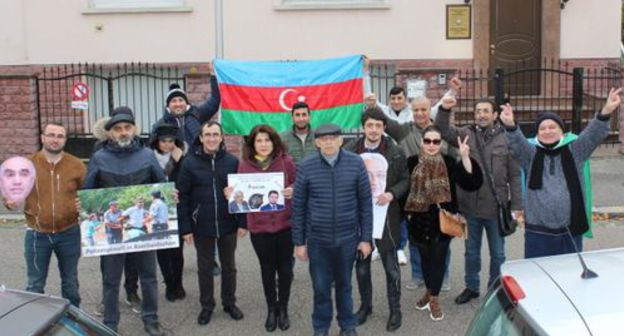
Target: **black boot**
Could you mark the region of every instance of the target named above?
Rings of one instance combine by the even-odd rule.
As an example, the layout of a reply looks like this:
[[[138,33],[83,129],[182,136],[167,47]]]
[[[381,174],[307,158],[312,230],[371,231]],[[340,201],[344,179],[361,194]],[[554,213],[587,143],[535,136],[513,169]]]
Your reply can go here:
[[[266,331],[271,332],[272,332],[276,329],[277,325],[277,316],[276,311],[273,307],[268,309],[268,314],[265,323],[265,327]]]
[[[402,315],[400,311],[396,310],[391,310],[389,318],[387,322],[386,329],[386,330],[390,332],[394,331],[400,328],[402,323]]]
[[[360,325],[364,324],[367,320],[368,316],[372,314],[372,307],[370,307],[360,306],[360,308],[356,314],[357,322],[358,325]]]
[[[279,326],[280,330],[284,331],[290,328],[290,324],[289,318],[288,314],[287,307],[280,307],[278,313],[277,321]]]

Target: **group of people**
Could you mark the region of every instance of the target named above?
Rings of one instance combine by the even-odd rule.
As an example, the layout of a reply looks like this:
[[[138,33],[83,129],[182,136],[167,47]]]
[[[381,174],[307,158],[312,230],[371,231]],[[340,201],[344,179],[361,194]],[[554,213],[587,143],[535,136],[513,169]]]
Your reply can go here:
[[[182,284],[183,242],[196,246],[200,309],[196,322],[202,326],[210,323],[215,307],[213,269],[218,258],[222,268],[221,301],[224,311],[235,321],[245,317],[236,303],[237,270],[235,258],[238,241],[248,234],[258,259],[267,312],[264,326],[267,331],[290,329],[289,304],[295,258],[308,263],[314,293],[312,320],[315,335],[327,335],[331,324],[335,297],[340,335],[357,335],[356,327],[366,322],[373,309],[371,270],[374,249],[384,265],[389,312],[386,331],[395,331],[402,325],[400,252],[409,240],[412,276],[406,288],[413,289],[424,283],[425,289],[415,308],[428,312],[434,322],[445,318],[439,296],[448,275],[451,236],[440,230],[440,210],[466,217],[469,235],[465,241],[465,288],[454,301],[460,305],[480,296],[481,246],[484,229],[487,236],[490,255],[489,287],[500,274],[500,266],[505,260],[504,239],[498,225],[499,206],[510,208],[515,218],[525,217],[525,258],[577,251],[582,248],[582,236],[589,228],[585,207],[584,162],[607,135],[609,116],[619,107],[621,89],[612,90],[603,108],[576,139],[565,136],[563,120],[554,113],[541,113],[536,122],[537,139],[526,139],[518,128],[511,105],[498,106],[486,99],[475,103],[475,125],[456,127],[449,121],[461,83],[454,78],[451,89],[433,109],[425,96],[408,103],[403,88],[391,89],[390,106],[382,106],[373,95],[367,96],[361,119],[363,134],[347,143],[339,126],[327,123],[313,130],[309,122],[314,113],[304,101],[292,106],[292,129],[280,134],[270,125],[256,125],[245,139],[240,159],[226,151],[221,123],[210,120],[219,108],[219,95],[215,77],[211,78],[212,96],[201,106],[191,105],[181,87],[173,85],[167,95],[164,116],[153,127],[149,148],[144,148],[138,135],[133,112],[127,107],[116,108],[105,122],[106,137],[91,158],[87,170],[78,158],[64,151],[66,128],[53,122],[42,129],[42,150],[31,157],[36,169],[36,187],[27,198],[24,210],[28,225],[24,246],[28,277],[27,291],[43,292],[52,251],[61,262],[62,295],[79,307],[77,265],[80,254],[80,234],[76,201],[76,190],[172,181],[176,183],[180,248],[101,256],[104,324],[117,331],[119,320],[119,288],[125,264],[131,264],[139,278],[142,295],[140,312],[148,335],[165,334],[158,320],[158,288],[155,264],[157,258],[167,287],[166,298],[172,301],[186,297]],[[286,200],[272,211],[243,213],[242,197],[227,182],[228,173],[283,173],[284,190],[274,190]],[[373,194],[370,187],[378,185],[360,154],[377,152],[387,160],[385,188]],[[373,205],[388,206],[380,239],[373,239]],[[354,314],[351,279],[355,268],[361,306]],[[521,171],[527,184],[523,189]],[[9,208],[18,206],[4,200]]]

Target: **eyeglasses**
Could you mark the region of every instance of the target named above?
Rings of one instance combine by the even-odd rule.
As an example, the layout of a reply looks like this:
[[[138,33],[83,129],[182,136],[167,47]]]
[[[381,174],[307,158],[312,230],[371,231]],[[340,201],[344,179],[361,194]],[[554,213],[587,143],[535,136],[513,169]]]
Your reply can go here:
[[[430,144],[436,145],[436,146],[441,144],[442,140],[440,139],[436,139],[424,138],[423,141],[423,143],[427,145],[432,145]]]

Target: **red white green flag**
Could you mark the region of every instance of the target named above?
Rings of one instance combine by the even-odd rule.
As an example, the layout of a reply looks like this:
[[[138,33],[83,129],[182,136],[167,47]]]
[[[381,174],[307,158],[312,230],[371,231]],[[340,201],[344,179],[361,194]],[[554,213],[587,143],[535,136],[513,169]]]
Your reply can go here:
[[[221,97],[221,120],[225,133],[243,135],[247,135],[253,127],[259,124],[269,124],[279,132],[292,128],[291,109],[297,101],[305,101],[311,108],[311,124],[313,128],[325,123],[334,123],[344,128],[356,128],[360,126],[360,119],[363,107],[363,61],[361,55],[347,57],[307,61],[243,61],[215,60],[214,64]]]

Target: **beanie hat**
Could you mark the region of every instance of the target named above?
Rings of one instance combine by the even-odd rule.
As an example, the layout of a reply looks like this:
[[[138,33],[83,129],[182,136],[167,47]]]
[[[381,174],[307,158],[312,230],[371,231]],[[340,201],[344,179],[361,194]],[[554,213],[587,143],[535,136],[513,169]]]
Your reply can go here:
[[[129,107],[125,106],[121,106],[114,109],[111,114],[111,118],[109,119],[104,128],[108,131],[116,124],[120,122],[127,122],[135,126],[135,121],[134,116],[132,111]]]
[[[563,132],[565,129],[565,125],[563,121],[560,116],[555,113],[547,111],[548,112],[543,112],[539,114],[536,121],[535,126],[536,131],[540,130],[539,129],[539,126],[543,121],[548,119],[552,120],[558,124],[562,130]]]
[[[162,124],[157,125],[155,130],[155,134],[158,140],[162,140],[164,139],[171,138],[175,139],[177,134],[178,129],[179,129],[177,125],[165,123],[160,123]]]
[[[188,105],[188,99],[184,90],[182,89],[181,88],[179,84],[175,83],[174,83],[169,86],[169,90],[166,97],[166,106],[169,106],[170,101],[174,98],[177,97],[182,97]]]

